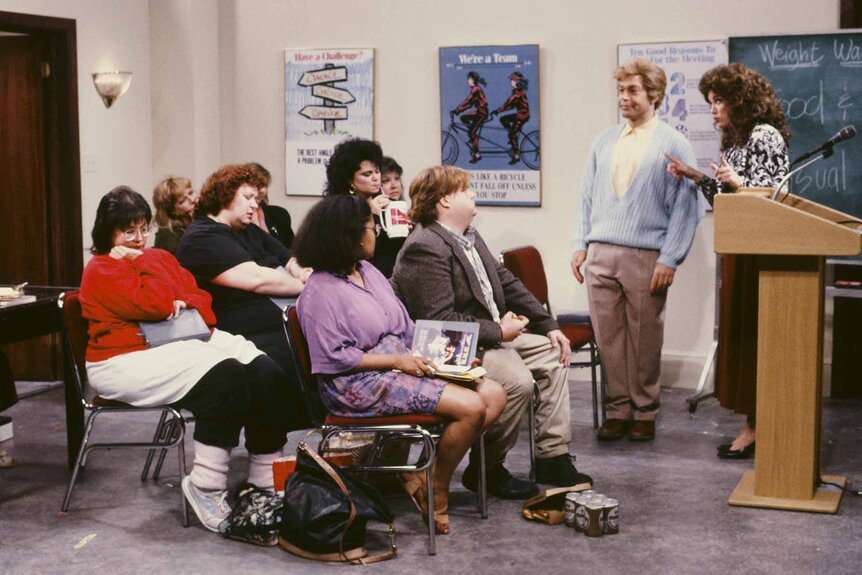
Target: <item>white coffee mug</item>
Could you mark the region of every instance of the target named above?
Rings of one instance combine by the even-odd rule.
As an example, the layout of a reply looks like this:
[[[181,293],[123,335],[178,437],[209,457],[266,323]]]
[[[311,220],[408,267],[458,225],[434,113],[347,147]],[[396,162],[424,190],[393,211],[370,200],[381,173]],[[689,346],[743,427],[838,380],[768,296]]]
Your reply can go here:
[[[391,201],[386,208],[382,210],[380,219],[382,227],[390,238],[400,238],[407,237],[409,230],[409,221],[407,216],[408,212],[407,202],[403,201]]]

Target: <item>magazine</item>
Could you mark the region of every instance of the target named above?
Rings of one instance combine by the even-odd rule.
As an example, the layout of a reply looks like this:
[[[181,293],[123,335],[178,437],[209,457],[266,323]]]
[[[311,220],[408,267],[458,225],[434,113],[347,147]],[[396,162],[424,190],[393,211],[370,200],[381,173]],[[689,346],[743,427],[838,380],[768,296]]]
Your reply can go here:
[[[465,374],[471,371],[471,367],[476,355],[479,330],[479,324],[474,322],[459,322],[424,320],[417,320],[415,327],[411,350],[413,354],[420,355],[429,359],[435,364],[440,375],[449,374]]]

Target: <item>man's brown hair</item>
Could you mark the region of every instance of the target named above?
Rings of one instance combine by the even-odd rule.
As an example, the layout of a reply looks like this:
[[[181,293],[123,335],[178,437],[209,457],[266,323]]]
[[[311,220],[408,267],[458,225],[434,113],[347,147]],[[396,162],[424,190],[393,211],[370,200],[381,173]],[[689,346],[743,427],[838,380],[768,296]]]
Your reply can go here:
[[[416,175],[411,182],[409,193],[411,201],[410,217],[414,222],[429,225],[437,220],[437,204],[444,197],[452,193],[467,189],[469,185],[469,174],[464,170],[453,166],[443,165],[426,168]]]

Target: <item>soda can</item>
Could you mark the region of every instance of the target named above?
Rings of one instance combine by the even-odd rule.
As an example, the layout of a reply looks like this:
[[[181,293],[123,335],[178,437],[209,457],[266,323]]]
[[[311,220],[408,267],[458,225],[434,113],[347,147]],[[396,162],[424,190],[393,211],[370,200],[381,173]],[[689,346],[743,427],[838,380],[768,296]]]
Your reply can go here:
[[[575,517],[574,528],[576,532],[585,532],[588,521],[587,513],[585,504],[588,498],[582,493],[575,493]]]
[[[574,527],[575,523],[576,503],[576,493],[570,492],[566,494],[564,509],[564,522],[567,527]]]
[[[586,504],[591,502],[598,505],[604,506],[604,503],[607,498],[604,494],[596,493],[592,495],[587,497]],[[600,515],[599,519],[599,523],[601,527],[603,532],[605,528],[604,523],[604,516]]]
[[[602,501],[594,499],[588,500],[585,506],[586,508],[587,522],[585,533],[588,537],[601,537],[603,534],[602,523],[601,519],[604,505]]]
[[[602,513],[603,521],[603,532],[606,534],[617,534],[619,531],[619,504],[618,500],[611,498],[606,498],[603,503],[603,509]]]

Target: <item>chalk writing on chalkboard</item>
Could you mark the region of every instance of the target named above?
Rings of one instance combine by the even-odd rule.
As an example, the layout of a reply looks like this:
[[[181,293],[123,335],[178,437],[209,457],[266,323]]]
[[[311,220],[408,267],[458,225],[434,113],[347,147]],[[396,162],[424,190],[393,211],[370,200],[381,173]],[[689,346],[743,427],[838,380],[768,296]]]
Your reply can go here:
[[[828,34],[730,38],[730,61],[744,63],[769,79],[783,105],[791,131],[790,157],[794,158],[820,145],[846,125],[855,124],[862,130],[862,37],[862,32]],[[835,147],[834,155],[796,174],[791,183],[792,193],[862,218],[862,138],[855,138]]]

